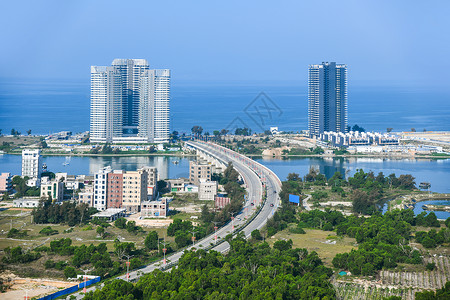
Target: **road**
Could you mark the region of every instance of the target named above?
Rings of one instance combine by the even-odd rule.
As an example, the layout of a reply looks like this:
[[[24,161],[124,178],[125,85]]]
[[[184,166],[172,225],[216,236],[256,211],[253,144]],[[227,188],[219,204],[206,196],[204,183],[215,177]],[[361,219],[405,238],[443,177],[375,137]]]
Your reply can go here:
[[[229,244],[222,241],[228,234],[242,231],[246,237],[250,236],[253,230],[262,228],[280,205],[280,200],[278,196],[281,189],[281,182],[277,176],[271,170],[247,157],[228,149],[211,143],[199,142],[186,142],[187,146],[201,150],[215,157],[225,163],[232,162],[234,167],[240,174],[246,184],[247,196],[243,208],[235,217],[234,221],[229,223],[217,230],[217,238],[212,234],[196,242],[194,246],[188,247],[166,257],[167,265],[163,264],[162,260],[156,262],[138,270],[133,271],[129,273],[129,281],[136,281],[143,275],[158,269],[170,267],[176,265],[183,254],[185,250],[207,248],[220,252],[227,252],[229,248]],[[83,294],[78,292],[73,294],[78,299],[83,299]],[[126,274],[117,278],[127,280]],[[262,200],[265,192],[267,194],[266,201]],[[97,289],[95,286],[87,289],[89,291]],[[218,246],[214,246],[217,242]]]

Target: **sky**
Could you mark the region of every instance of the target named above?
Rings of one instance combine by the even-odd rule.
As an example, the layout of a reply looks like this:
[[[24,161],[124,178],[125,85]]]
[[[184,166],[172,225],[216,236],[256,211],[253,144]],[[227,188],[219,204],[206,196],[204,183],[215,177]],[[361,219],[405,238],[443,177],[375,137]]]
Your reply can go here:
[[[450,1],[381,0],[357,1],[336,0],[330,1],[175,1],[84,1],[80,0],[32,1],[15,0],[0,2],[0,78],[67,79],[89,79],[90,65],[110,65],[114,58],[146,58],[153,68],[171,68],[173,80],[200,81],[204,80],[221,81],[297,81],[306,84],[308,65],[329,61],[348,64],[350,79],[355,82],[392,82],[444,86],[448,85],[450,74],[450,17]]]

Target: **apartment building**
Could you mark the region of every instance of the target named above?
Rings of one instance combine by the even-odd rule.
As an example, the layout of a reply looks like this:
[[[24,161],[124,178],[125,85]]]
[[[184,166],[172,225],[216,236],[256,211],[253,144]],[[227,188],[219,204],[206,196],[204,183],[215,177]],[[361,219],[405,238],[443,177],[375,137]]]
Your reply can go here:
[[[202,178],[200,181],[199,191],[198,192],[199,200],[213,200],[217,193],[218,187],[218,183],[215,181],[204,181]]]
[[[94,192],[93,207],[100,211],[106,210],[107,206],[107,178],[108,174],[112,172],[111,167],[105,167],[101,169],[94,175]]]
[[[202,162],[190,161],[189,181],[193,184],[199,186],[200,184],[200,180],[202,179],[205,181],[211,181],[211,165]]]
[[[135,213],[140,211],[142,201],[147,201],[147,194],[148,174],[145,169],[140,169],[136,171],[128,171],[123,174],[123,186],[122,207],[127,209],[128,212]]]
[[[120,208],[122,207],[123,195],[123,178],[124,172],[121,170],[115,170],[110,173],[108,173],[107,178],[107,208]]]
[[[12,182],[12,177],[11,173],[1,173],[0,178],[0,195],[2,195],[6,193],[11,193],[13,189]]]
[[[54,203],[55,202],[59,202],[63,201],[64,195],[64,184],[62,181],[54,180],[50,180],[49,177],[43,177],[41,181],[40,188],[40,194],[41,198],[47,198],[50,196]]]

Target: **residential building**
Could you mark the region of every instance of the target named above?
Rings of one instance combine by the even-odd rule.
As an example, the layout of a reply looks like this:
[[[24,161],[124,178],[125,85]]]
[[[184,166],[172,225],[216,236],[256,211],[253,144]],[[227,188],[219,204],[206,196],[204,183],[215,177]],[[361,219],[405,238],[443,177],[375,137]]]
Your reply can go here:
[[[207,181],[201,180],[200,182],[198,194],[199,198],[199,200],[213,200],[217,193],[218,187],[218,183],[215,181]]]
[[[93,203],[94,197],[94,191],[93,186],[85,186],[84,190],[78,193],[78,203],[81,204],[86,204],[90,207],[93,207],[94,205],[94,201]]]
[[[141,217],[144,218],[160,217],[164,217],[164,218],[168,216],[169,209],[168,200],[165,196],[159,200],[155,201],[146,201],[142,202],[141,207]]]
[[[150,141],[157,143],[165,143],[169,141],[170,129],[170,70],[166,69],[162,69],[160,70],[149,70],[144,72],[141,78],[141,93],[139,125],[139,136],[148,137]]]
[[[13,190],[12,181],[12,177],[11,173],[1,173],[0,178],[0,195],[7,193],[11,194],[12,190]]]
[[[42,170],[42,158],[40,154],[40,150],[38,149],[24,149],[22,152],[22,177],[28,176],[31,179],[40,179]]]
[[[144,167],[148,174],[147,190],[147,194],[148,200],[152,200],[156,198],[157,196],[157,186],[158,176],[158,172],[156,167]]]
[[[122,95],[121,74],[115,67],[95,66],[91,66],[91,93],[90,116],[90,138],[91,142],[111,142],[114,137],[122,137],[122,115]]]
[[[148,174],[145,169],[140,169],[136,171],[128,171],[123,174],[123,186],[122,207],[127,209],[128,212],[134,213],[139,212],[141,205],[142,201],[147,201],[147,192]]]
[[[166,180],[167,184],[168,184],[168,188],[171,193],[183,192],[184,191],[185,183],[185,179],[181,178],[177,179],[172,179]]]
[[[123,171],[121,170],[115,170],[107,174],[107,208],[120,208],[122,207],[123,195]]]
[[[91,66],[91,142],[155,142],[159,143],[168,142],[169,138],[170,119],[169,115],[170,89],[170,70],[150,70],[146,59],[115,59],[110,67],[102,66]]]
[[[47,198],[50,196],[54,203],[55,202],[59,202],[63,201],[64,197],[64,182],[55,179],[50,181],[49,177],[44,177],[41,179],[40,190],[40,197],[43,198]]]
[[[93,207],[100,211],[105,210],[107,207],[107,184],[108,174],[112,172],[111,167],[105,167],[101,169],[95,174],[94,185],[94,196]]]
[[[205,181],[211,181],[211,165],[206,163],[193,161],[190,161],[189,181],[193,184],[199,186],[200,184],[200,180],[202,179]]]
[[[344,134],[347,130],[348,119],[347,121],[347,66],[342,64],[337,64],[334,62],[323,62],[322,64],[312,65],[309,66],[309,74],[308,109],[308,127],[310,136],[317,137],[322,133],[326,131],[343,132]]]

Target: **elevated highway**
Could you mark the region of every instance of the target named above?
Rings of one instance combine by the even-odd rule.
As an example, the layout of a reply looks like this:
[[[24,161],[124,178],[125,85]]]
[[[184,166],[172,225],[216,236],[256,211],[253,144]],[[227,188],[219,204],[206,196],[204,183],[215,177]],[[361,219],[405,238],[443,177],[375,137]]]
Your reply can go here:
[[[132,281],[136,281],[143,275],[158,269],[166,270],[176,265],[183,254],[185,250],[190,250],[194,247],[200,249],[214,250],[220,252],[228,252],[230,245],[223,239],[230,233],[235,234],[242,231],[246,238],[250,236],[252,231],[256,229],[261,229],[272,216],[280,205],[280,200],[278,195],[281,189],[281,181],[271,170],[264,166],[245,156],[223,147],[215,144],[197,141],[188,141],[185,146],[196,151],[200,154],[206,155],[219,161],[225,165],[231,162],[236,170],[240,173],[246,185],[247,195],[243,205],[243,209],[236,215],[234,221],[226,224],[217,230],[217,239],[214,233],[196,242],[194,246],[187,247],[166,257],[167,263],[165,264],[160,260],[145,267],[130,272],[128,280]],[[82,299],[82,293],[75,293],[76,299]],[[127,280],[127,276],[124,275],[117,278]],[[87,289],[89,292],[97,287],[92,287]]]

